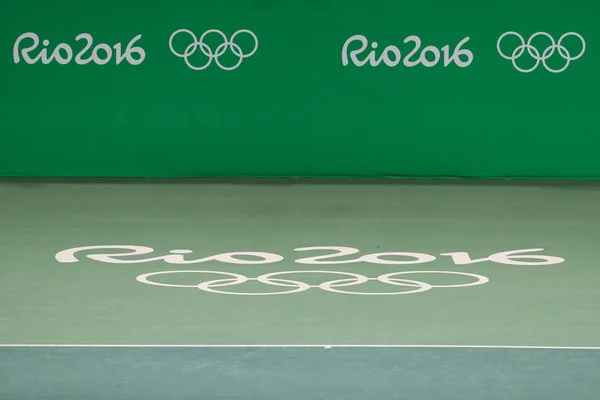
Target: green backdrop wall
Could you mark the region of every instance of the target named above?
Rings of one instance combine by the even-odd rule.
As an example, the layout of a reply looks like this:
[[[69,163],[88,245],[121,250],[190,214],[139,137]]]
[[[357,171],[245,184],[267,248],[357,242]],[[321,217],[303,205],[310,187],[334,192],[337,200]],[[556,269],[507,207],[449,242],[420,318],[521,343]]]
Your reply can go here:
[[[241,176],[426,176],[600,178],[600,2],[588,0],[507,0],[490,2],[478,0],[179,0],[170,2],[154,0],[2,0],[0,7],[0,176],[174,177]]]

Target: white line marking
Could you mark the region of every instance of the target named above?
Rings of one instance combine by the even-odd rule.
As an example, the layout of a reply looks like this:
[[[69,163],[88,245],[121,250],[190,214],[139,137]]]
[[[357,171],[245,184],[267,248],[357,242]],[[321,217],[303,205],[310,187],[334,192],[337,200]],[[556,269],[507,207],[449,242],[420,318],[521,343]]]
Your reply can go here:
[[[448,349],[461,348],[498,349],[538,349],[561,350],[600,350],[600,347],[590,346],[521,346],[499,345],[371,345],[367,344],[359,345],[307,345],[299,344],[277,345],[267,344],[263,345],[243,344],[219,345],[185,344],[151,344],[147,345],[141,344],[0,344],[0,348],[450,348]]]

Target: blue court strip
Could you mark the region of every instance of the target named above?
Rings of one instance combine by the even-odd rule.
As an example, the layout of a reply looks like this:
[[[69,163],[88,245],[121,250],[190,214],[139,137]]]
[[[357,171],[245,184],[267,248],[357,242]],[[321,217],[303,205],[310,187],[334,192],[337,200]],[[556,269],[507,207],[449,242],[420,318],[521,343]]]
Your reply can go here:
[[[313,347],[0,347],[0,399],[21,400],[54,399],[58,400],[109,399],[115,400],[136,399],[154,400],[177,399],[311,399],[351,399],[480,400],[534,399],[553,400],[600,400],[600,351],[578,349],[458,348],[354,347],[317,348]]]

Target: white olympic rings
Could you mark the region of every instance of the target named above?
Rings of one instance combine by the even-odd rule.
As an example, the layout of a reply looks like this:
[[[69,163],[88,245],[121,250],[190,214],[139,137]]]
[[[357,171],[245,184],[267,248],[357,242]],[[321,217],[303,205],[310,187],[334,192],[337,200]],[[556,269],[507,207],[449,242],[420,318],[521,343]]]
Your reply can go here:
[[[213,60],[222,69],[228,71],[238,68],[243,60],[251,56],[257,51],[258,45],[258,38],[252,31],[244,29],[236,31],[229,40],[224,33],[216,29],[211,29],[205,32],[197,39],[196,35],[191,31],[186,29],[179,29],[172,34],[169,40],[169,46],[174,55],[184,59],[188,67],[196,71],[203,70],[209,67]],[[253,39],[255,44],[253,50],[247,54],[244,54],[240,46],[234,42],[235,38],[242,33],[249,34]],[[186,33],[191,36],[192,41],[185,49],[183,53],[177,52],[173,46],[173,40],[179,33]],[[229,48],[233,54],[239,58],[237,63],[233,66],[227,67],[220,63],[219,59]],[[204,55],[208,57],[206,64],[200,67],[193,66],[189,61],[189,57],[195,53],[198,48]],[[219,44],[214,52],[204,41],[207,35],[215,32],[223,38],[223,43]]]
[[[528,73],[533,71],[538,68],[540,61],[548,71],[554,73],[559,73],[564,71],[570,64],[570,62],[578,59],[583,56],[586,49],[586,44],[584,39],[580,34],[573,32],[569,32],[562,35],[556,43],[554,39],[550,34],[543,32],[538,32],[534,34],[526,41],[519,33],[510,31],[505,33],[500,36],[497,42],[497,49],[500,55],[507,60],[511,60],[514,67],[521,72]],[[579,54],[572,56],[565,46],[561,42],[568,36],[575,36],[582,42],[582,48]],[[505,54],[501,49],[501,43],[504,38],[512,35],[520,39],[521,44],[515,48],[510,56]],[[546,61],[553,55],[556,50],[563,59],[567,60],[566,63],[561,69],[553,69],[547,65]],[[526,50],[535,61],[535,65],[528,69],[520,68],[515,61],[522,56]],[[540,54],[539,50],[531,44],[532,40],[539,36],[544,36],[548,38],[551,44]]]
[[[292,271],[283,271],[267,273],[254,278],[249,278],[244,275],[230,272],[201,270],[180,270],[178,271],[163,271],[147,273],[136,277],[137,281],[150,285],[177,288],[196,288],[206,292],[231,295],[248,296],[280,295],[304,292],[312,288],[317,288],[330,292],[343,294],[376,296],[413,294],[427,291],[433,288],[457,288],[481,285],[490,281],[487,277],[471,273],[451,271],[405,271],[383,274],[375,278],[369,278],[363,275],[355,273],[336,271],[310,270]],[[475,278],[474,282],[459,284],[434,285],[419,281],[400,278],[395,277],[409,274],[441,274],[460,275]],[[156,282],[148,279],[155,276],[178,274],[216,274],[225,275],[226,278],[215,279],[193,284],[173,284]],[[388,285],[412,288],[412,290],[381,292],[357,292],[340,289],[365,283],[369,281],[377,281]],[[288,291],[246,292],[223,291],[219,288],[238,285],[252,281],[272,286],[288,288]],[[346,278],[331,280],[316,285],[312,285],[301,281],[280,278],[281,275],[296,274],[308,274],[344,275]]]

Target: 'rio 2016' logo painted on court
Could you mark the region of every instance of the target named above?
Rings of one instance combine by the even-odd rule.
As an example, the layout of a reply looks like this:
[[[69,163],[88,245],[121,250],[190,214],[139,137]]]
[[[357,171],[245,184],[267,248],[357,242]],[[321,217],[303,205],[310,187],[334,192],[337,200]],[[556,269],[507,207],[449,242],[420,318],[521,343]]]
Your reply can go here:
[[[85,54],[93,47],[93,37],[87,33],[81,33],[74,39],[77,41],[85,41],[86,45],[79,53],[75,55],[75,64],[83,65],[93,62],[99,65],[104,65],[110,62],[114,53],[115,59],[115,63],[118,65],[125,61],[132,65],[138,65],[142,63],[146,56],[144,49],[133,45],[143,36],[141,34],[137,35],[129,42],[124,51],[120,42],[111,47],[107,44],[97,44],[91,51],[91,55],[85,59]],[[43,47],[37,56],[31,57],[29,54],[38,48],[40,40],[37,34],[29,32],[23,34],[17,38],[13,48],[13,55],[14,63],[17,64],[23,59],[27,64],[34,64],[40,61],[44,64],[50,64],[53,60],[62,65],[69,64],[73,59],[74,53],[72,47],[65,43],[61,43],[56,46],[52,52],[48,56],[48,46],[50,46],[50,41],[46,39],[42,41]],[[21,42],[28,39],[32,40],[31,46],[21,48]]]
[[[529,37],[527,41],[517,32],[506,32],[500,36],[497,42],[497,49],[500,55],[504,58],[511,61],[515,69],[524,73],[529,73],[537,69],[541,62],[545,69],[553,73],[560,73],[567,69],[571,61],[574,61],[582,57],[586,49],[586,44],[584,39],[580,34],[573,32],[566,33],[559,38],[557,43],[550,34],[543,32],[538,32]],[[563,45],[563,41],[570,36],[577,38],[581,45],[581,50],[575,55],[571,55],[571,52]],[[506,55],[501,48],[504,39],[511,36],[515,36],[521,43]],[[566,62],[562,68],[554,69],[548,66],[547,60],[555,54],[556,51]],[[519,66],[516,61],[524,55],[526,49],[528,55],[535,60],[535,64],[531,67],[526,69]],[[549,39],[550,45],[541,52],[534,46],[532,45],[532,41],[539,36]]]
[[[201,35],[199,40],[192,31],[185,29],[179,29],[172,34],[169,40],[169,47],[173,54],[184,59],[187,66],[192,69],[197,71],[206,69],[211,65],[214,59],[217,66],[222,69],[228,71],[236,69],[240,66],[243,60],[253,55],[258,50],[258,38],[252,31],[245,29],[239,30],[232,35],[230,40],[223,32],[216,29],[212,29],[208,30]],[[179,34],[186,34],[191,37],[191,41],[182,53],[175,50],[173,41]],[[249,35],[253,40],[254,45],[251,51],[244,52],[239,44],[235,42],[236,38],[241,34]],[[225,66],[220,61],[220,57],[224,55],[228,49],[239,59],[233,66]],[[205,64],[201,66],[194,66],[189,58],[195,54],[197,50],[208,58]],[[216,34],[220,36],[223,41],[213,50],[205,41],[206,37],[211,34]]]
[[[460,48],[468,42],[470,38],[468,37],[461,40],[450,55],[450,45],[443,46],[441,50],[434,46],[426,46],[414,59],[410,59],[419,52],[421,45],[421,39],[417,36],[410,36],[405,39],[404,43],[413,42],[415,47],[402,59],[402,55],[400,50],[397,46],[389,45],[382,50],[381,54],[378,59],[376,55],[376,50],[380,45],[376,42],[371,42],[372,49],[364,59],[360,60],[358,56],[366,50],[369,44],[367,38],[362,35],[353,35],[344,44],[342,50],[342,65],[347,66],[350,58],[354,65],[361,67],[369,63],[370,66],[375,67],[379,65],[382,61],[389,67],[396,67],[402,60],[405,67],[414,67],[420,64],[426,67],[432,67],[438,64],[443,52],[443,63],[445,68],[453,63],[462,68],[469,66],[473,60],[473,54],[470,50]],[[360,48],[348,51],[349,46],[354,42],[360,42]]]
[[[171,270],[147,273],[138,276],[137,281],[149,285],[176,288],[193,288],[208,292],[228,295],[255,296],[293,294],[315,288],[334,293],[343,294],[379,296],[384,295],[400,295],[420,293],[436,288],[458,288],[482,285],[490,281],[487,277],[472,273],[452,271],[401,271],[381,274],[374,278],[352,272],[321,270],[305,270],[279,271],[263,274],[254,279],[238,273],[204,270]],[[163,261],[169,264],[184,265],[212,262],[242,265],[270,264],[282,261],[284,257],[275,253],[247,251],[229,252],[196,259],[185,259],[184,254],[191,254],[192,250],[170,250],[170,254],[146,258],[132,258],[128,257],[147,255],[155,250],[145,246],[131,246],[114,245],[110,246],[85,246],[65,250],[56,254],[55,259],[62,263],[75,263],[81,261],[75,256],[78,252],[104,250],[121,250],[117,253],[87,254],[88,259],[111,264],[136,264]],[[409,265],[429,263],[436,260],[435,256],[426,253],[404,252],[385,252],[368,254],[355,258],[360,249],[341,246],[317,246],[293,249],[298,252],[313,251],[327,251],[331,253],[296,259],[294,263],[306,265],[322,265],[364,263],[384,265]],[[529,253],[544,251],[540,248],[499,252],[484,258],[474,259],[466,252],[441,253],[440,256],[448,257],[457,265],[463,265],[487,262],[509,265],[530,266],[554,265],[564,262],[564,258]],[[406,279],[405,275],[434,274],[438,275],[467,277],[468,281],[464,283],[432,284],[413,279]],[[258,282],[264,285],[281,288],[274,291],[237,291],[225,290],[226,287],[242,285],[247,282]],[[325,276],[338,275],[342,277],[317,284],[310,284],[298,279],[291,279],[290,276],[299,274]],[[349,288],[368,282],[377,282],[396,288],[390,291],[354,291]],[[161,276],[191,275],[197,279],[193,284],[176,284],[159,282]],[[220,275],[215,280],[211,275]]]
[[[153,248],[144,246],[126,245],[105,245],[103,246],[85,246],[64,250],[56,254],[55,259],[62,263],[76,263],[80,260],[74,255],[79,252],[99,250],[123,250],[127,252],[100,254],[87,254],[87,258],[104,263],[117,264],[134,264],[147,263],[161,260],[169,264],[183,265],[188,264],[195,264],[213,261],[230,264],[254,265],[275,263],[284,260],[283,256],[275,253],[246,251],[229,252],[201,258],[188,260],[182,255],[194,253],[192,250],[171,250],[169,255],[146,258],[128,259],[122,259],[126,257],[146,255],[155,252]],[[355,248],[342,246],[318,246],[293,249],[297,252],[314,251],[329,251],[334,253],[304,258],[296,259],[294,263],[312,265],[348,264],[364,262],[373,264],[392,265],[407,265],[428,263],[436,260],[435,256],[426,253],[406,252],[384,252],[363,255],[357,258],[345,259],[340,258],[357,254],[361,251]],[[441,253],[441,256],[450,257],[456,265],[464,265],[490,261],[496,263],[508,265],[535,266],[559,264],[565,261],[560,257],[532,254],[522,254],[544,251],[540,248],[506,251],[493,254],[485,258],[471,259],[469,253],[463,252]],[[389,259],[391,256],[405,259]]]

